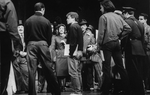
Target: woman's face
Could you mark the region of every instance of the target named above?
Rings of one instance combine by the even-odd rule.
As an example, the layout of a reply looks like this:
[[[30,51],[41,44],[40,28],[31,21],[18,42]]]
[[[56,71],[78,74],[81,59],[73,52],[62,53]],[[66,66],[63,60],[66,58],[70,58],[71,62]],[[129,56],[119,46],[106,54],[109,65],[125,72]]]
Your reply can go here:
[[[65,27],[64,26],[60,26],[59,29],[59,33],[61,33],[61,34],[65,32]]]

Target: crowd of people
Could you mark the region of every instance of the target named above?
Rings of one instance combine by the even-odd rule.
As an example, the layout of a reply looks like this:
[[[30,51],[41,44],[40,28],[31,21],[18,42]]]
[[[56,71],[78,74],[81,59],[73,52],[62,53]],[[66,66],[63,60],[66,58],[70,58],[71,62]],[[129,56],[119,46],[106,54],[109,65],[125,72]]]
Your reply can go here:
[[[51,93],[53,95],[61,95],[61,91],[66,91],[66,87],[72,88],[72,93],[69,95],[82,95],[82,91],[97,91],[102,93],[99,95],[110,95],[110,93],[113,95],[145,95],[150,89],[150,26],[147,24],[148,16],[146,13],[140,13],[138,20],[134,15],[136,10],[131,7],[123,7],[122,10],[116,10],[115,6],[111,0],[105,0],[99,1],[101,15],[99,19],[97,33],[95,28],[85,19],[80,20],[78,12],[68,12],[66,15],[66,19],[67,25],[60,23],[56,25],[52,23],[46,18],[44,17],[45,11],[45,6],[43,3],[39,2],[34,5],[34,9],[35,13],[26,20],[24,25],[20,19],[18,25],[18,22],[15,8],[11,0],[1,0],[0,3],[0,72],[0,90],[1,88],[0,95],[8,95],[7,89],[9,77],[10,67],[11,62],[13,66],[17,90],[16,93],[29,93],[29,95],[37,95],[38,92],[42,92],[46,82],[47,84],[46,89],[47,93]],[[67,83],[72,83],[68,86]]]

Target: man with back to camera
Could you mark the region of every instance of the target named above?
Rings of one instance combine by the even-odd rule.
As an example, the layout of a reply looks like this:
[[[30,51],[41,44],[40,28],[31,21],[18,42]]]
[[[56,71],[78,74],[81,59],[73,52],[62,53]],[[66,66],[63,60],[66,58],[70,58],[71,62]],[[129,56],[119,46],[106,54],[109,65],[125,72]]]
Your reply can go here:
[[[144,26],[144,36],[145,40],[144,38],[144,43],[146,50],[147,57],[146,61],[147,59],[146,65],[144,70],[145,72],[145,81],[144,79],[145,84],[145,88],[146,90],[150,90],[150,27],[147,23],[148,17],[148,15],[144,13],[141,13],[139,16],[139,20]]]
[[[9,76],[10,68],[10,64],[12,60],[12,56],[13,58],[15,57],[17,56],[22,49],[23,48],[21,43],[21,39],[18,33],[17,28],[18,24],[16,11],[14,5],[11,0],[0,0],[0,95],[8,95],[7,91],[6,90]],[[14,57],[13,56],[13,52],[14,54]],[[12,42],[14,43],[11,43]]]
[[[110,71],[111,69],[111,57],[113,57],[115,64],[121,77],[123,88],[122,87],[123,92],[125,95],[129,95],[128,84],[128,75],[125,68],[124,69],[123,63],[121,49],[119,40],[119,36],[124,30],[124,35],[129,33],[131,30],[130,26],[123,20],[123,18],[115,13],[114,14],[115,7],[113,3],[109,0],[102,0],[104,1],[100,1],[100,10],[102,13],[101,17],[99,18],[98,33],[98,37],[97,42],[98,50],[102,49],[103,51],[105,61],[103,63],[103,77],[104,75],[103,83],[101,88],[102,92],[102,95],[109,95],[109,91],[111,86],[111,79],[112,79]]]
[[[29,73],[29,95],[38,95],[36,94],[35,85],[35,80],[37,68],[38,64],[41,63],[42,69],[42,70],[44,73],[46,80],[48,84],[47,88],[47,92],[53,93],[51,94],[54,95],[59,95],[61,94],[59,85],[58,84],[58,80],[57,82],[56,76],[54,73],[54,69],[52,65],[53,65],[51,61],[49,48],[48,48],[51,43],[51,39],[52,33],[51,25],[50,21],[43,16],[45,12],[45,7],[43,3],[39,2],[35,4],[34,7],[35,14],[28,18],[25,23],[24,28],[25,29],[24,32],[25,42],[27,46],[27,58]]]

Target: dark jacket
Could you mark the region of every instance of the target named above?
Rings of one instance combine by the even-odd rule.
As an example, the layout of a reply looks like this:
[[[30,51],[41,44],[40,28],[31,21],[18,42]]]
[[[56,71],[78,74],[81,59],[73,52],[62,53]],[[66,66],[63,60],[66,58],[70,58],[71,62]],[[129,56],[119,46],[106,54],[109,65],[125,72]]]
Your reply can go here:
[[[35,12],[35,14],[31,16],[31,17],[26,20],[24,27],[25,31],[24,29],[24,36],[25,42],[27,45],[29,41],[46,41],[50,47],[51,42],[52,32],[51,25],[50,21],[43,16],[42,15],[40,12]]]
[[[16,50],[20,50],[18,51],[22,50],[23,46],[22,47],[21,39],[18,33],[17,26],[18,28],[18,23],[16,11],[14,6],[11,0],[0,0],[0,32],[9,32],[11,40],[13,41],[15,51]]]
[[[128,40],[126,46],[126,50],[127,52],[131,52],[133,56],[134,55],[138,55],[145,56],[144,45],[144,26],[133,16],[132,16],[127,19],[124,20],[129,24],[129,25],[132,29],[131,33],[128,35]]]
[[[78,44],[78,50],[83,51],[83,33],[81,28],[79,24],[77,23],[75,23],[70,25],[67,37],[67,43],[70,44],[70,56],[73,56],[73,54]]]

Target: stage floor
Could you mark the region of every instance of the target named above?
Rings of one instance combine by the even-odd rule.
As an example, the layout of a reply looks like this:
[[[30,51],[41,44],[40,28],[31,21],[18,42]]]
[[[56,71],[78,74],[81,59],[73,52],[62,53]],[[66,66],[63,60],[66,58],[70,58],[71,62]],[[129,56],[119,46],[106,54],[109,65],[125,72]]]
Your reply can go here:
[[[99,92],[94,91],[96,92],[92,91],[93,92],[87,91],[85,91],[81,94],[86,95],[101,95],[101,93]],[[67,92],[69,91],[65,92],[62,92],[61,95],[71,95],[69,94],[73,92]],[[39,93],[36,95],[52,95],[49,93]],[[29,95],[27,94],[13,94],[16,95]],[[146,93],[148,94],[144,94],[146,95],[150,95],[150,93]],[[110,95],[111,95],[111,94],[110,93]],[[121,94],[120,93],[120,95],[121,95]]]

